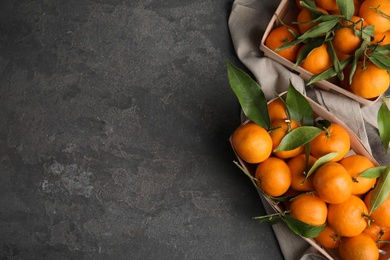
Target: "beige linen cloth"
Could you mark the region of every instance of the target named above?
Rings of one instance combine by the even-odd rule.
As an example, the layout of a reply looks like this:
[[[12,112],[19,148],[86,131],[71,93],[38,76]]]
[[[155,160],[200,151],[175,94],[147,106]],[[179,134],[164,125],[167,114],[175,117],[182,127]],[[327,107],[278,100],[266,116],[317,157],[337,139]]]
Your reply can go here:
[[[273,14],[274,10],[266,10],[261,0],[236,0],[233,4],[228,24],[236,54],[240,60],[253,75],[261,86],[268,100],[275,97],[275,93],[280,93],[286,90],[289,85],[290,80],[299,91],[316,101],[349,126],[362,141],[365,145],[368,151],[370,151],[381,165],[390,165],[390,156],[385,154],[383,147],[378,135],[376,118],[379,107],[381,103],[380,101],[369,107],[361,107],[357,102],[336,93],[319,90],[311,87],[305,87],[304,81],[297,75],[293,73],[278,63],[268,58],[264,57],[259,49],[261,38]],[[290,231],[283,222],[273,225],[274,232],[279,242],[281,250],[286,260],[293,260],[326,259],[305,241]],[[263,201],[263,204],[267,211],[271,212],[272,210],[267,203]]]

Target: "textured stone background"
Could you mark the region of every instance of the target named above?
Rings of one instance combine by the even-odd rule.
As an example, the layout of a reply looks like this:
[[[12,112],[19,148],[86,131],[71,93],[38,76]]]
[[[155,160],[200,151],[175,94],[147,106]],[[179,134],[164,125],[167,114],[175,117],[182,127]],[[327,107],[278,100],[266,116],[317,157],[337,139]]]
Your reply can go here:
[[[238,64],[230,39],[227,22],[233,0],[179,0],[125,0],[74,0],[63,1],[31,0],[1,0],[0,8],[0,259],[280,259],[281,255],[270,226],[266,224],[258,224],[252,217],[265,214],[252,183],[233,165],[234,156],[228,142],[229,136],[239,123],[239,105],[228,84],[225,63],[229,59]],[[278,2],[264,0],[264,6],[273,12]]]

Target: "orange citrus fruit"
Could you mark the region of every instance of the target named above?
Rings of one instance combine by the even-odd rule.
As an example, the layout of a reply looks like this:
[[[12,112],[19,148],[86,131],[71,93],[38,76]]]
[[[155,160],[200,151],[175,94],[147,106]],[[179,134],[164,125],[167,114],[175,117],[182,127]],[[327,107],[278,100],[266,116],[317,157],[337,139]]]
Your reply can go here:
[[[367,227],[367,223],[366,216],[368,212],[367,208],[363,200],[355,195],[351,195],[347,200],[341,203],[337,204],[328,204],[328,223],[332,229],[334,229],[336,233],[343,237],[352,237],[357,235],[363,232],[363,230]]]
[[[342,165],[336,162],[329,162],[324,164],[317,169],[314,174],[313,180],[313,184],[320,198],[321,198],[326,202],[331,204],[335,204],[344,202],[351,196],[352,192],[352,187],[353,183],[351,177]]]
[[[374,223],[380,226],[385,227],[390,227],[390,196],[389,194],[387,198],[377,209],[370,213],[370,217]],[[371,203],[370,198],[371,200],[372,192],[374,191],[370,190],[372,191],[368,192],[364,199],[364,201],[368,209],[370,209]]]
[[[327,217],[327,206],[325,202],[315,194],[311,194],[303,194],[298,196],[291,202],[290,209],[290,215],[303,222],[310,225],[319,226],[323,225],[326,221]]]
[[[354,54],[354,53],[360,46],[362,42],[362,41],[359,36],[355,35],[354,29],[352,28],[346,27],[342,27],[340,28],[335,30],[334,34],[334,38],[332,39],[332,43],[336,51],[350,55]]]
[[[353,237],[343,237],[339,246],[339,251],[341,256],[343,260],[379,260],[379,251],[375,243],[369,235],[362,233],[358,235]]]
[[[275,99],[268,104],[268,111],[271,123],[278,119],[287,119],[288,117],[285,105],[280,99]]]
[[[352,189],[352,194],[359,195],[363,194],[367,192],[374,186],[376,182],[376,178],[369,178],[359,177],[359,174],[366,170],[375,166],[367,157],[360,155],[355,154],[350,156],[343,158],[339,163],[345,168],[352,178],[353,182]]]
[[[327,46],[325,43],[320,46],[312,50],[303,61],[299,64],[301,67],[314,74],[318,74],[322,72],[332,66],[332,61],[330,56],[327,50]],[[304,44],[298,52],[298,57],[300,54],[302,49],[305,45]]]
[[[325,248],[337,248],[339,245],[341,237],[328,225],[326,225],[326,226],[323,230],[318,236],[314,238],[317,243],[318,243]]]
[[[340,125],[335,123],[331,123],[329,127],[325,128],[323,132],[322,132],[316,137],[311,141],[310,150],[311,154],[313,154],[317,159],[331,152],[337,152],[340,154],[331,161],[339,161],[349,152],[350,148],[350,138],[348,132]]]
[[[299,33],[297,29],[293,27],[291,27],[279,26],[272,30],[271,31],[268,36],[265,42],[265,45],[269,48],[274,51],[278,48],[290,42],[295,39],[294,33],[293,35],[290,31],[290,30],[297,34]],[[295,62],[297,53],[301,45],[299,44],[298,44],[282,50],[275,52],[284,58],[292,62]]]
[[[390,1],[386,0],[365,0],[361,5],[359,11],[359,16],[365,20],[369,25],[374,25],[374,33],[382,33],[390,29]]]
[[[386,243],[380,241],[388,241],[390,238],[390,227],[382,227],[374,223],[371,223],[371,224],[367,226],[363,232],[364,233],[370,236],[377,244],[378,248],[379,248],[383,247]]]
[[[363,61],[359,61],[357,64],[356,70],[352,78],[352,81],[349,87],[353,93],[364,98],[370,99],[371,98],[375,98],[379,96],[385,92],[388,88],[390,84],[390,76],[387,70],[378,67],[370,61],[366,61],[364,64]]]
[[[380,45],[385,45],[390,44],[390,31],[387,31],[383,33],[378,33],[374,34],[374,36],[373,38],[372,43],[380,43]]]
[[[336,0],[315,0],[315,3],[317,7],[320,7],[326,10],[330,11],[334,11],[338,10],[338,6]]]
[[[306,178],[306,175],[312,166],[316,161],[317,160],[314,156],[310,155],[309,156],[308,164],[306,166],[306,155],[304,154],[300,154],[295,157],[291,158],[287,163],[290,169],[291,173],[291,188],[298,191],[312,191],[314,190],[313,179],[313,174]]]
[[[235,130],[231,138],[232,145],[236,153],[245,161],[249,163],[259,163],[267,159],[270,155],[272,151],[272,140],[270,136],[267,131],[263,128],[259,126],[254,123],[249,123],[240,126]]]
[[[270,157],[264,161],[257,166],[255,173],[255,177],[258,181],[258,185],[260,189],[264,191],[268,195],[276,197],[280,196],[287,192],[291,184],[291,175],[290,170],[286,163],[281,159],[274,157]]]
[[[295,129],[300,126],[294,119],[289,120],[285,119],[280,119],[271,123],[271,130],[270,134],[273,144],[273,150],[275,150],[279,145],[284,137],[291,131]],[[299,147],[292,150],[284,151],[273,152],[274,155],[280,158],[285,159],[289,158],[294,157],[301,153],[303,149],[303,145]]]

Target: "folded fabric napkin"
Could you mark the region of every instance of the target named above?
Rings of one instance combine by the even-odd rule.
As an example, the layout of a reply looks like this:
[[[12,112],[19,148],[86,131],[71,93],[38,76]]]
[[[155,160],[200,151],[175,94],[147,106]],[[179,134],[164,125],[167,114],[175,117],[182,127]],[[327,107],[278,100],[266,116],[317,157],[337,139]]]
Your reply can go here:
[[[361,107],[359,103],[349,98],[333,92],[320,90],[312,87],[306,87],[304,80],[284,67],[280,64],[268,58],[264,57],[259,49],[261,38],[273,14],[264,7],[264,2],[260,0],[236,0],[233,5],[229,19],[228,24],[232,40],[237,56],[246,68],[252,73],[263,90],[268,101],[276,96],[276,93],[280,93],[286,91],[290,81],[301,92],[317,102],[345,123],[361,140],[366,147],[381,165],[390,165],[390,156],[385,154],[377,129],[377,123],[376,118],[378,109],[381,104],[382,100],[378,100],[374,105],[367,107]],[[305,241],[291,232],[283,222],[273,225],[273,229],[280,245],[281,250],[286,260],[307,259],[326,259]],[[269,213],[273,211],[266,202],[262,202],[265,208]]]

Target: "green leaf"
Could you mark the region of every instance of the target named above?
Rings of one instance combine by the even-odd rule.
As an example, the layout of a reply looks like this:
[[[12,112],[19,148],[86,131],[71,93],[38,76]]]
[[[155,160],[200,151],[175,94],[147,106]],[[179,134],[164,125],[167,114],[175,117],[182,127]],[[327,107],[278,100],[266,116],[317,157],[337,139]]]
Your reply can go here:
[[[386,55],[390,54],[390,44],[382,45],[379,46],[375,44],[371,44],[370,46],[373,51],[373,52],[383,54],[381,55]]]
[[[389,56],[374,52],[370,54],[369,53],[368,57],[370,61],[380,68],[386,70],[390,73],[390,58]]]
[[[385,99],[378,110],[377,118],[379,134],[386,152],[387,155],[389,149],[390,135],[390,111],[387,105]]]
[[[334,67],[335,66],[332,66],[320,74],[314,75],[310,78],[306,85],[309,85],[318,82],[322,80],[326,80],[337,75],[337,73]],[[353,58],[351,57],[347,59],[340,62],[340,69],[342,70],[346,68],[352,60]]]
[[[337,25],[341,18],[337,15],[324,15],[316,19],[316,21],[319,21],[320,23],[304,33],[297,38],[305,40],[311,38],[315,38],[323,35],[330,31]],[[321,18],[324,17],[321,21]]]
[[[292,84],[290,81],[290,85],[287,92],[286,101],[286,105],[289,112],[290,118],[295,120],[301,124],[302,125],[308,126],[312,126],[313,124],[313,111],[309,103],[302,93],[296,90],[296,89]]]
[[[361,37],[365,42],[369,42],[371,41],[371,37],[374,37],[374,27],[375,29],[374,25],[370,25],[365,27],[361,30]]]
[[[370,205],[369,212],[371,213],[377,209],[388,197],[390,193],[390,166],[387,166],[382,172],[376,185],[372,192],[370,200]]]
[[[343,15],[346,19],[350,20],[351,18],[354,14],[354,1],[352,0],[336,0],[338,7],[338,8],[340,11],[341,15]]]
[[[300,1],[301,6],[306,8],[313,13],[317,13],[316,12],[320,15],[320,11],[316,8],[315,1],[311,0],[302,0],[304,1]]]
[[[317,127],[311,126],[301,126],[297,128],[296,128],[290,132],[284,137],[279,145],[274,151],[275,152],[292,150],[301,146],[309,142],[322,132],[322,131],[324,131]]]
[[[268,129],[270,125],[270,118],[269,118],[267,102],[264,94],[257,82],[252,79],[249,75],[235,66],[229,61],[227,62],[228,76],[229,82],[231,87],[238,99],[242,109],[245,115],[251,120],[255,123],[264,128]]]
[[[358,176],[360,177],[369,178],[376,178],[380,177],[381,172],[387,167],[385,166],[377,166],[379,167],[375,167],[367,169],[359,174]]]
[[[335,69],[337,76],[340,80],[342,80],[344,79],[344,75],[343,70],[341,67],[341,65],[333,45],[332,41],[329,41],[328,45],[328,52],[330,55],[333,62],[333,68]]]
[[[362,54],[363,54],[367,47],[367,42],[365,41],[363,41],[360,47],[355,51],[351,65],[349,73],[349,84],[351,84],[353,76],[354,76],[357,66],[357,64]]]
[[[313,165],[307,173],[306,175],[306,179],[320,167],[326,163],[331,161],[331,160],[339,155],[339,153],[337,152],[331,152],[319,158],[318,159]]]
[[[292,216],[285,214],[284,219],[288,227],[295,233],[303,237],[308,238],[313,238],[318,236],[326,226],[326,223],[320,226],[316,226],[310,225],[299,220]]]

